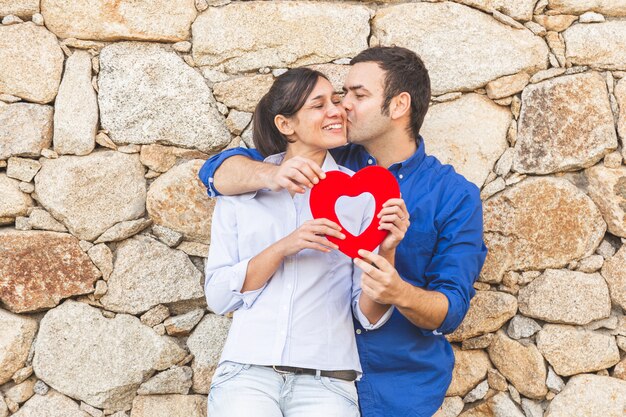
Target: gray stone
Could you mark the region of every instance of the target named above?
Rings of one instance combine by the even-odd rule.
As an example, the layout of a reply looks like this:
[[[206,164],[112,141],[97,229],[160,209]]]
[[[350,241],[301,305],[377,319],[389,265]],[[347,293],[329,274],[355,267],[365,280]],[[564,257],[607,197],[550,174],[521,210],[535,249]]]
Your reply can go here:
[[[464,403],[471,403],[483,399],[489,390],[489,386],[487,380],[485,380],[479,384],[471,391],[467,395],[463,400]]]
[[[198,172],[204,162],[203,160],[193,160],[179,165],[157,178],[151,185],[147,195],[147,212],[155,224],[163,226],[183,234],[185,239],[202,243],[210,243],[211,219],[216,200],[208,197],[206,188],[198,178]],[[179,214],[185,212],[185,217]],[[202,256],[207,256],[205,252]]]
[[[465,351],[453,346],[453,350],[455,359],[455,363],[451,382],[445,396],[465,396],[483,380],[486,378],[488,370],[492,367],[488,356],[484,351],[476,350]]]
[[[191,68],[174,52],[169,51],[156,44],[126,42],[113,44],[104,48],[100,54],[99,92],[98,96],[102,126],[109,131],[110,138],[117,144],[149,144],[156,143],[171,144],[188,148],[196,148],[204,152],[213,152],[222,148],[230,141],[230,135],[224,123],[224,119],[215,108],[215,101],[203,77]]]
[[[189,38],[189,31],[191,24],[196,17],[196,12],[193,0],[155,0],[147,2],[137,2],[130,0],[122,0],[111,3],[95,0],[76,2],[69,0],[42,0],[41,11],[50,30],[61,38],[72,38],[113,41],[126,39],[147,41],[172,42],[182,41]]]
[[[563,376],[568,376],[586,372],[593,372],[609,368],[619,362],[620,356],[614,337],[591,331],[580,329],[571,326],[548,324],[537,334],[537,346],[539,350],[554,369],[557,374]]]
[[[0,385],[10,381],[15,372],[23,368],[27,360],[31,346],[37,332],[38,324],[36,320],[29,317],[16,315],[4,310],[0,309]]]
[[[452,164],[456,170],[480,188],[496,162],[507,148],[506,136],[511,120],[510,112],[502,107],[495,104],[485,97],[477,94],[467,94],[456,100],[435,105],[430,108],[426,116],[420,133],[425,139],[425,143],[428,153],[434,155],[444,163]]]
[[[207,417],[207,397],[202,395],[156,395],[154,396],[138,396],[133,403],[133,407],[131,413],[131,417]]]
[[[553,399],[545,413],[545,417],[596,417],[600,416],[607,417],[623,417],[626,406],[626,381],[604,376],[588,375],[579,375],[570,379],[565,389]]]
[[[548,366],[548,374],[546,380],[546,384],[549,390],[555,393],[561,392],[565,386],[565,384],[562,378],[556,374],[551,366]]]
[[[507,148],[505,152],[501,156],[496,164],[494,168],[494,173],[499,176],[503,177],[509,174],[512,167],[513,162],[514,152],[513,148]]]
[[[466,316],[462,323],[454,332],[447,336],[448,340],[452,342],[458,342],[498,330],[502,325],[515,315],[517,311],[517,300],[513,295],[495,291],[477,291],[476,295],[470,302],[470,307]]]
[[[543,417],[543,413],[544,411],[540,403],[535,401],[523,398],[521,400],[522,411],[523,410],[526,417]]]
[[[95,148],[95,139],[98,123],[98,108],[97,97],[91,82],[92,67],[90,54],[85,51],[76,51],[66,61],[64,75],[55,102],[54,127],[54,150],[59,154],[87,155]]]
[[[36,192],[41,205],[68,228],[73,235],[85,240],[94,240],[113,225],[123,221],[136,219],[143,215],[145,208],[146,187],[144,176],[144,169],[140,163],[138,155],[129,155],[112,151],[99,151],[86,156],[65,156],[51,160],[42,160],[42,169],[35,178]]]
[[[113,320],[103,317],[99,310],[82,303],[67,301],[62,305],[48,312],[41,322],[36,344],[33,366],[38,377],[57,390],[96,407],[109,409],[115,411],[128,409],[141,383],[156,370],[164,370],[181,360],[187,354],[174,341],[158,336],[135,317],[119,313]]]
[[[144,230],[152,224],[152,220],[148,219],[138,219],[136,220],[125,221],[117,224],[106,230],[94,243],[104,243],[124,240]]]
[[[601,165],[597,165],[586,170],[585,175],[587,181],[585,189],[599,209],[607,223],[608,231],[614,235],[622,237],[626,237],[626,166],[622,166],[618,168],[607,168]]]
[[[421,2],[388,7],[378,10],[372,24],[372,34],[378,38],[382,45],[395,45],[407,47],[421,56],[430,73],[433,93],[437,95],[454,91],[470,91],[483,86],[490,81],[508,75],[523,71],[531,73],[548,67],[548,49],[544,41],[527,30],[519,30],[501,24],[490,16],[468,7],[449,2],[441,3],[429,3]],[[494,61],[493,56],[499,57]]]
[[[218,363],[230,327],[231,319],[213,314],[208,314],[201,321],[187,340],[187,345],[190,352],[195,356],[192,363],[193,377],[193,391],[200,394],[206,394],[209,392],[211,380]]]
[[[50,146],[52,139],[53,109],[51,106],[25,103],[6,104],[0,103],[0,159],[6,159],[12,156],[39,156],[42,150]]]
[[[8,161],[6,173],[8,177],[20,180],[20,181],[29,182],[32,180],[41,167],[41,165],[38,161],[30,159],[24,158],[11,157]]]
[[[560,171],[576,170],[594,165],[617,147],[617,139],[605,81],[599,73],[586,73],[555,78],[536,84],[531,85],[522,93],[522,108],[519,120],[519,126],[513,170],[522,173],[547,174]],[[582,99],[585,105],[579,105]]]
[[[145,312],[159,304],[173,304],[191,300],[204,299],[204,293],[201,284],[201,274],[183,252],[171,249],[154,239],[139,235],[120,243],[115,253],[114,268],[108,282],[109,289],[107,293],[101,300],[103,306],[110,311],[137,314]]]
[[[64,57],[56,37],[44,28],[31,22],[6,26],[0,26],[0,93],[7,93],[34,102],[43,104],[52,101],[56,96],[61,78]]]
[[[563,37],[567,46],[566,52],[566,56],[569,62],[575,65],[587,65],[595,68],[599,68],[611,70],[626,70],[626,21],[622,20],[615,20],[601,23],[575,25],[563,32]],[[606,38],[610,38],[611,42],[607,43]]]
[[[512,318],[508,325],[507,330],[507,335],[513,339],[518,340],[524,338],[529,338],[540,330],[541,330],[541,326],[534,320],[530,318],[521,315],[517,315]]]
[[[593,12],[586,12],[579,16],[579,23],[598,23],[603,22],[607,19],[601,14]]]
[[[354,56],[367,47],[367,39],[369,32],[370,9],[359,5],[334,3],[284,2],[237,2],[218,8],[210,8],[198,16],[192,26],[193,46],[193,58],[198,64],[222,68],[231,73],[247,71],[265,67],[295,67],[309,64],[329,62],[337,58]],[[306,39],[306,42],[293,42],[293,39]]]
[[[506,188],[506,184],[504,178],[498,177],[493,181],[486,185],[481,191],[480,196],[482,200],[486,200],[499,192],[504,190]]]
[[[605,278],[609,288],[611,298],[613,302],[619,305],[622,309],[626,310],[626,245],[623,245],[619,251],[612,257],[607,259],[601,271],[603,277]]]
[[[572,271],[547,269],[544,274],[520,290],[518,299],[520,312],[524,315],[555,323],[583,325],[595,320],[608,317],[611,311],[611,301],[609,295],[609,289],[605,281],[600,274],[589,274]]]
[[[0,172],[0,195],[2,195],[2,199],[0,201],[0,225],[10,223],[12,223],[17,216],[24,216],[27,214],[29,207],[33,206],[34,204],[30,196],[22,192],[19,187],[20,182],[12,178],[8,178],[6,174]]]
[[[499,331],[488,349],[490,359],[496,367],[513,385],[521,394],[527,397],[535,399],[542,399],[546,394],[548,390],[545,382],[547,375],[546,365],[542,356],[536,346],[532,344],[525,346],[518,342],[507,337],[503,331]]]
[[[484,203],[484,223],[485,239],[489,252],[481,274],[481,281],[494,282],[508,270],[535,270],[564,267],[572,261],[591,255],[599,245],[607,228],[599,211],[592,200],[567,180],[554,178],[528,178],[507,189]],[[559,236],[558,241],[553,238]]]
[[[190,334],[193,329],[201,320],[204,314],[204,309],[196,309],[182,315],[167,318],[164,322],[167,334],[171,336],[186,336]]]
[[[49,390],[49,389],[48,385],[43,382],[42,380],[38,380],[34,386],[34,390],[37,395],[43,396],[48,394]]]
[[[138,395],[176,394],[180,394],[187,395],[192,385],[192,369],[187,366],[182,367],[174,367],[168,370],[161,372],[142,384],[137,391]]]
[[[597,247],[596,253],[604,257],[605,260],[611,257],[616,254],[616,249],[609,241],[605,240],[604,239],[598,248]]]
[[[79,405],[70,398],[55,391],[51,391],[46,396],[38,395],[34,396],[16,413],[11,417],[90,417],[90,415],[80,410]]]

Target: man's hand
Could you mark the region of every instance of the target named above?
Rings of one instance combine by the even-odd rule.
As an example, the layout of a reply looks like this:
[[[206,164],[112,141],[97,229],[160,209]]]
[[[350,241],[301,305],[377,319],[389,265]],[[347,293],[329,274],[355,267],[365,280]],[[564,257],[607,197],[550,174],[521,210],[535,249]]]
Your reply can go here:
[[[388,230],[389,233],[380,245],[380,252],[391,252],[397,247],[404,237],[407,230],[410,224],[408,211],[405,204],[404,200],[400,198],[390,199],[383,204],[383,207],[376,217],[380,219],[378,230]]]
[[[361,282],[362,291],[374,301],[380,304],[397,304],[399,299],[405,291],[407,283],[401,279],[395,268],[383,257],[374,253],[362,249],[357,252],[364,259],[355,258],[354,262],[363,272]]]
[[[279,166],[273,166],[267,174],[267,186],[273,191],[277,191],[286,189],[292,193],[305,193],[305,187],[311,188],[326,176],[318,164],[311,160],[303,157],[296,156],[284,162]]]

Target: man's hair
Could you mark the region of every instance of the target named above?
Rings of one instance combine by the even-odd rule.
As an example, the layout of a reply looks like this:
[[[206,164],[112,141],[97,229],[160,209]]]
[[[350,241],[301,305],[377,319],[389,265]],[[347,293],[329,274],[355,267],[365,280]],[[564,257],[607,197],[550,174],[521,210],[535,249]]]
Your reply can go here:
[[[320,78],[328,78],[320,72],[307,68],[294,68],[277,77],[270,89],[257,104],[254,114],[253,133],[253,141],[257,149],[264,157],[285,151],[289,140],[277,128],[274,121],[275,117],[280,114],[286,117],[291,117],[301,109]]]
[[[384,83],[384,100],[381,108],[382,114],[389,115],[389,108],[392,98],[403,92],[407,92],[411,98],[411,110],[409,128],[409,133],[413,138],[417,139],[427,111],[431,96],[430,80],[427,69],[419,56],[409,49],[395,46],[385,47],[370,47],[351,59],[351,65],[359,63],[372,62],[377,63],[380,68],[386,72]]]

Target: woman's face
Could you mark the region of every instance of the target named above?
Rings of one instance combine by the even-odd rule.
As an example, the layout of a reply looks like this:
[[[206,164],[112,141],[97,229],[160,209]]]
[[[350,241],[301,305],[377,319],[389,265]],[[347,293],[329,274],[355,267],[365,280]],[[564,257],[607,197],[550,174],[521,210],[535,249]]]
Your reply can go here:
[[[298,143],[314,148],[331,149],[347,143],[346,118],[346,113],[341,104],[340,96],[336,93],[328,80],[319,77],[317,83],[303,106],[291,119],[291,125],[294,130],[292,137]]]

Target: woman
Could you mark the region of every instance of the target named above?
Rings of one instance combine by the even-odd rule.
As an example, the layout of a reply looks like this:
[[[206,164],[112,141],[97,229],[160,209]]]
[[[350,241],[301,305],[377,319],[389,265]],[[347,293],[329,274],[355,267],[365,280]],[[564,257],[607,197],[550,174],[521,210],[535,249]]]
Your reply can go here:
[[[308,199],[309,193],[291,195],[287,190],[276,192],[263,190],[239,196],[218,198],[212,222],[212,240],[206,267],[206,297],[209,308],[218,315],[234,311],[233,320],[224,349],[212,381],[208,407],[210,417],[278,417],[359,416],[357,397],[354,381],[361,373],[355,340],[351,309],[364,327],[373,330],[384,324],[391,314],[391,308],[376,303],[360,291],[360,270],[324,236],[343,238],[340,226],[326,219],[312,220]],[[280,164],[296,156],[312,159],[326,171],[333,170],[350,171],[337,165],[327,150],[346,143],[346,114],[330,83],[322,73],[305,68],[291,69],[279,77],[257,106],[254,117],[254,139],[256,147],[269,163]],[[341,224],[349,230],[365,230],[374,216],[372,200],[370,207],[347,202]],[[391,233],[384,243],[389,246],[397,245],[400,239],[397,234]]]

